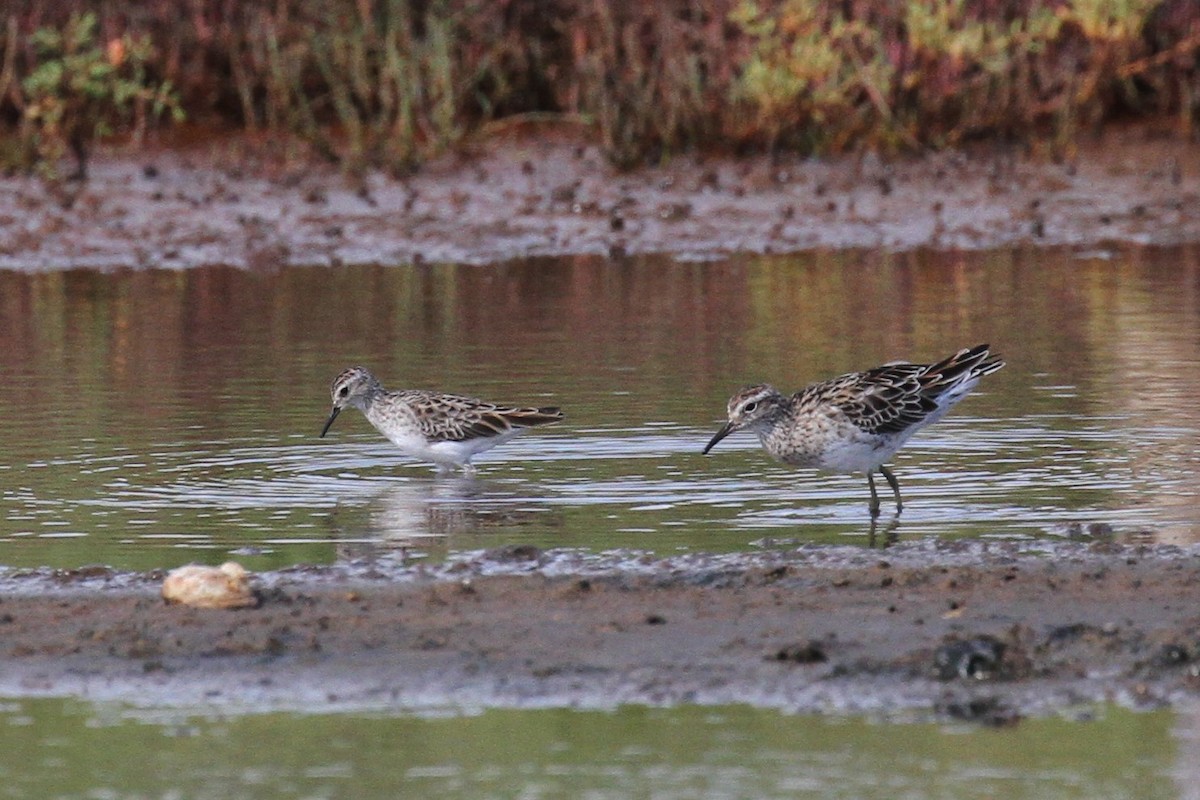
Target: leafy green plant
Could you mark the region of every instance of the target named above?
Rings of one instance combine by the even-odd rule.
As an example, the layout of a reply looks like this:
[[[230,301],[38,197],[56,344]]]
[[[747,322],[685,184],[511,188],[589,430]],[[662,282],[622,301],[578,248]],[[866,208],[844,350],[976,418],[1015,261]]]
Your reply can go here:
[[[899,127],[889,101],[897,72],[885,56],[881,33],[862,19],[853,19],[820,0],[785,0],[777,8],[746,0],[732,12],[731,19],[754,44],[734,89],[735,100],[752,109],[751,128],[764,134],[768,144],[797,143],[808,149],[842,150],[849,138],[908,139],[908,134]]]
[[[49,176],[57,176],[57,166],[69,150],[78,163],[73,178],[85,179],[90,148],[95,139],[126,130],[131,123],[134,135],[141,136],[148,123],[167,113],[179,121],[184,113],[169,82],[155,84],[148,75],[147,66],[155,54],[149,37],[126,34],[102,44],[97,39],[97,21],[94,13],[73,14],[62,30],[45,27],[33,32],[30,42],[36,57],[36,66],[21,82],[23,105],[21,136],[29,160]]]
[[[311,55],[329,91],[326,99],[345,139],[344,163],[353,171],[372,163],[382,164],[401,174],[424,158],[447,147],[463,138],[461,119],[463,80],[456,74],[461,66],[453,49],[458,45],[456,14],[443,3],[431,3],[423,15],[416,14],[409,3],[394,1],[381,4],[374,15],[348,15],[326,6],[323,30],[311,39]]]
[[[879,147],[886,149],[954,145],[980,135],[1022,138],[1048,133],[1057,148],[1065,149],[1081,125],[1094,124],[1120,105],[1135,106],[1141,89],[1121,73],[1125,65],[1133,63],[1146,47],[1141,32],[1159,0],[1030,0],[1011,16],[972,0],[924,0],[906,3],[830,3],[825,0],[741,0],[728,17],[750,45],[733,87],[733,99],[746,110],[744,131],[734,130],[737,136],[818,151]]]

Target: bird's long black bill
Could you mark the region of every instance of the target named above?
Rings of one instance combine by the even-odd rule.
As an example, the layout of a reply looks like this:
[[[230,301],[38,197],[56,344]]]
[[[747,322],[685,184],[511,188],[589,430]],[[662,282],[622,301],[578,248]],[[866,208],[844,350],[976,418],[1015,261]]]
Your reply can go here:
[[[734,431],[734,423],[731,421],[725,424],[713,437],[705,447],[701,453],[705,455],[720,441]]]
[[[341,408],[334,406],[329,417],[322,430],[319,438],[323,438],[340,412]]]

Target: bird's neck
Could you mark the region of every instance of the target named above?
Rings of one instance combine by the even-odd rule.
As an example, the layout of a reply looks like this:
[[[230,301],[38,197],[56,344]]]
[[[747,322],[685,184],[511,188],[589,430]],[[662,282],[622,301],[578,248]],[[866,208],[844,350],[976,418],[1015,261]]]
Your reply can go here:
[[[367,386],[364,392],[352,399],[352,404],[362,412],[366,414],[376,401],[378,399],[386,393],[382,385],[376,382]]]

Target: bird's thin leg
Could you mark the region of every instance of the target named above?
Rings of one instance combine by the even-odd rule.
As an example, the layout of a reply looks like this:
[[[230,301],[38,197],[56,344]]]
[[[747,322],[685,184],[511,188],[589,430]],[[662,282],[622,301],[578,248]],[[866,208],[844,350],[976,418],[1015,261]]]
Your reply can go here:
[[[465,477],[475,477],[477,473],[476,467],[468,461],[465,461],[462,466],[462,472]]]
[[[872,472],[867,472],[868,483],[871,495],[869,507],[870,514],[873,520],[880,514],[880,501],[878,497]]]
[[[903,505],[900,493],[898,482],[893,473],[884,466],[881,465],[879,470],[891,487],[895,496],[897,513],[898,514],[902,511]]]

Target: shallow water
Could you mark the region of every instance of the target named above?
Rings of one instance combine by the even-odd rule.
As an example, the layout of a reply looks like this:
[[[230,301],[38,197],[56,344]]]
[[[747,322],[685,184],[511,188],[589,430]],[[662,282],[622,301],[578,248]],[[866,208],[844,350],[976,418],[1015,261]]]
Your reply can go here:
[[[1196,778],[1194,718],[1186,712],[1137,713],[1113,709],[1082,713],[1087,723],[1055,718],[1025,721],[1000,729],[925,723],[880,724],[867,719],[796,716],[745,707],[620,708],[613,711],[501,710],[422,717],[253,713],[230,717],[53,700],[20,700],[0,704],[0,797],[249,798],[519,797],[524,798],[831,798],[1157,798],[1188,797]]]
[[[295,564],[430,558],[511,543],[596,550],[747,551],[813,541],[882,546],[889,536],[872,537],[862,477],[821,475],[772,463],[745,434],[726,438],[708,458],[699,453],[721,421],[728,394],[745,383],[769,380],[785,389],[897,358],[932,359],[989,340],[1010,362],[942,422],[915,438],[893,464],[907,499],[904,515],[883,527],[892,538],[1062,538],[1075,535],[1200,542],[1194,502],[1200,479],[1197,397],[1200,250],[1052,251],[890,255],[843,253],[711,262],[560,260],[478,267],[311,268],[259,273],[217,267],[185,271],[0,273],[0,499],[0,565],[73,567],[94,562],[138,570],[235,557],[254,570]],[[1102,709],[1092,722],[1040,718],[1002,729],[795,716],[751,708],[447,711],[444,716],[248,713],[228,716],[45,699],[0,704],[0,797],[790,797],[1178,797],[1195,785],[1196,714]],[[478,479],[440,478],[403,458],[354,412],[341,416],[326,439],[316,438],[328,412],[328,382],[351,362],[368,365],[392,386],[435,387],[507,401],[563,405],[568,422],[530,433],[480,457]]]
[[[731,436],[706,457],[699,452],[720,423],[728,394],[745,383],[769,380],[786,389],[897,358],[934,360],[960,347],[988,340],[1010,362],[942,422],[918,435],[893,462],[907,502],[892,537],[1060,537],[1082,533],[1178,542],[1200,540],[1193,499],[1200,484],[1197,405],[1200,251],[1192,249],[911,254],[831,253],[704,263],[562,259],[479,267],[308,268],[259,273],[220,268],[116,272],[0,273],[0,362],[7,390],[0,395],[0,563],[15,566],[75,566],[92,563],[139,569],[237,557],[253,569],[402,552],[419,558],[516,542],[558,547],[734,551],[811,541],[871,543],[864,479],[789,468],[766,459],[749,434]],[[325,439],[316,438],[328,412],[328,382],[352,362],[368,365],[391,387],[436,387],[502,401],[562,405],[568,422],[531,432],[478,458],[478,479],[436,478],[428,467],[407,462],[356,413],[343,414]]]

